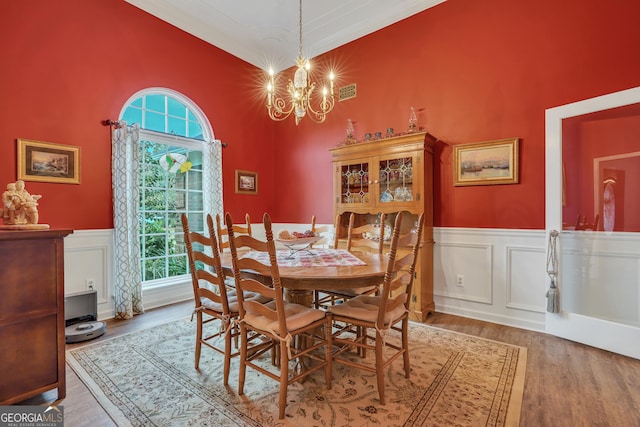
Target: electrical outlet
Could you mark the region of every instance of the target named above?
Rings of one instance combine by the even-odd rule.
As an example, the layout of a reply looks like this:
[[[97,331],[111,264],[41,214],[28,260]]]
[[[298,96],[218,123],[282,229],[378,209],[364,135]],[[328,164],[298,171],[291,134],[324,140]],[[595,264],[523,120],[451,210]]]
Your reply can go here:
[[[86,288],[89,290],[94,290],[96,284],[96,280],[94,279],[86,279]]]
[[[456,285],[462,287],[464,286],[464,275],[460,274],[458,274],[457,277]]]

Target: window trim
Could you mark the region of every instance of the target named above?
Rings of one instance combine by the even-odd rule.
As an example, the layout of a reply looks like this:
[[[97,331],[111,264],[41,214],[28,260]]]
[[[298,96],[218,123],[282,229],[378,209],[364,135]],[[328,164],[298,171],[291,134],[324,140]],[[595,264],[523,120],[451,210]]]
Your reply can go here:
[[[133,102],[139,98],[151,95],[160,95],[169,97],[182,103],[194,116],[201,128],[202,134],[202,139],[197,139],[140,128],[140,140],[148,139],[163,144],[177,146],[188,149],[203,151],[206,149],[206,145],[215,142],[213,130],[207,117],[198,105],[185,95],[172,89],[160,87],[152,87],[143,89],[133,94],[126,100],[121,109],[119,117],[123,117],[126,111]],[[143,291],[164,288],[178,285],[182,285],[189,282],[190,273],[186,274],[150,280],[141,280]],[[171,116],[167,110],[165,116]],[[204,185],[202,190],[204,194]]]

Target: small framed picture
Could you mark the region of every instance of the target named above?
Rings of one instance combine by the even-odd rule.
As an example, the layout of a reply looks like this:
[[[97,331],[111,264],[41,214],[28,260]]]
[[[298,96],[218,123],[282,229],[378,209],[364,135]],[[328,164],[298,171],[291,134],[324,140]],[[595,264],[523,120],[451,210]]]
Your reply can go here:
[[[18,139],[18,151],[17,155],[18,163],[18,179],[26,181],[35,181],[59,183],[80,184],[80,147],[22,139]]]
[[[501,184],[511,184],[518,183],[518,138],[507,139],[467,144],[453,145],[453,178],[454,186],[488,185]]]
[[[258,176],[257,172],[246,171],[242,170],[235,170],[235,193],[240,194],[258,194]]]

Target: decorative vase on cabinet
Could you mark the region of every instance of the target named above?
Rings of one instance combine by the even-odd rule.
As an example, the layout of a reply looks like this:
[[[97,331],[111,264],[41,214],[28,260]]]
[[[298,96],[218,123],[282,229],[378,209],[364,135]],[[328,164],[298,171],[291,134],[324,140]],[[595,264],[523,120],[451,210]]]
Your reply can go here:
[[[337,231],[342,238],[346,238],[346,228],[351,213],[355,213],[359,224],[375,221],[379,213],[385,212],[388,225],[393,225],[396,215],[401,211],[417,217],[422,213],[426,214],[420,254],[411,299],[411,317],[415,320],[424,321],[428,314],[435,311],[433,299],[433,150],[436,139],[426,132],[416,132],[400,136],[364,142],[330,149],[334,167],[334,217],[339,215],[341,220]],[[402,221],[408,228],[401,233],[410,232],[414,220]]]

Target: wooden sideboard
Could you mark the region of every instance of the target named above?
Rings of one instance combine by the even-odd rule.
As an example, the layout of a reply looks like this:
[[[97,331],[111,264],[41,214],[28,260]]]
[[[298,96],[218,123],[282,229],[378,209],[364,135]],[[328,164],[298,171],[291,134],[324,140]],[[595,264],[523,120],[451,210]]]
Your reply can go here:
[[[425,321],[428,314],[435,311],[433,296],[433,149],[437,139],[425,132],[415,132],[394,137],[342,146],[330,149],[334,167],[334,218],[339,215],[340,221],[336,230],[340,241],[345,239],[351,212],[356,215],[356,225],[379,222],[379,215],[384,211],[389,232],[395,221],[395,216],[400,212],[409,213],[408,218],[404,220],[402,233],[408,233],[420,214],[424,213],[425,220],[422,238],[422,242],[410,304],[412,320]]]
[[[64,398],[66,393],[65,374],[64,270],[64,237],[73,232],[72,230],[7,230],[0,232],[0,365],[4,375],[0,383],[0,405],[9,405],[57,388],[58,399]]]

